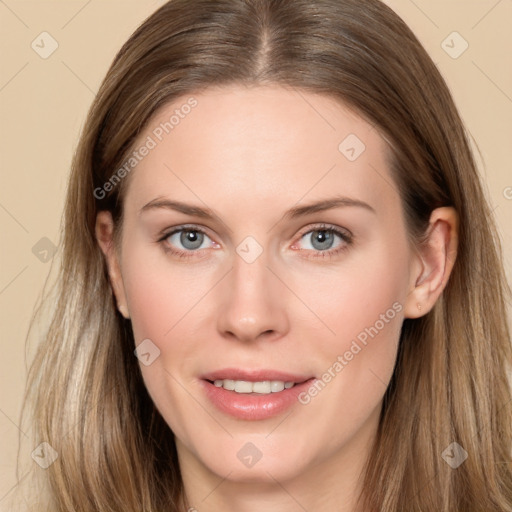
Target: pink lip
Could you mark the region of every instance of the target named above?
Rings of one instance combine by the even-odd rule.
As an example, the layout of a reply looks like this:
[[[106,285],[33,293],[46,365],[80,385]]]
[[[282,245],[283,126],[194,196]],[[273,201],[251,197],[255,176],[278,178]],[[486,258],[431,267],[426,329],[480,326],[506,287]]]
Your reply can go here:
[[[272,370],[250,370],[226,369],[210,373],[203,376],[201,382],[206,395],[213,405],[222,412],[238,419],[255,421],[267,419],[282,413],[298,401],[298,396],[301,392],[306,391],[315,377],[300,376]],[[275,380],[300,383],[292,387],[279,392],[267,394],[250,394],[238,393],[214,386],[213,381],[222,379],[241,380],[254,382],[258,381]]]
[[[272,380],[287,382],[301,383],[311,378],[311,375],[301,375],[288,373],[274,370],[260,369],[248,370],[232,368],[227,368],[204,374],[199,378],[212,381],[228,379],[233,380],[243,380],[253,382]]]

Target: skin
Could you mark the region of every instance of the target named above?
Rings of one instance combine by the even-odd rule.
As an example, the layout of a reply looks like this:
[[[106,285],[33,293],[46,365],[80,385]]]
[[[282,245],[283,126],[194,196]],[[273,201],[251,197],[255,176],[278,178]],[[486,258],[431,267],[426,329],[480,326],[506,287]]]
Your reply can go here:
[[[393,372],[402,319],[419,317],[430,310],[444,288],[455,258],[457,218],[452,208],[440,208],[432,212],[428,244],[415,248],[408,237],[399,195],[386,164],[387,144],[376,129],[342,104],[329,97],[275,86],[258,87],[224,86],[193,95],[199,104],[141,161],[130,176],[125,199],[122,236],[119,252],[112,243],[113,221],[108,211],[97,215],[97,240],[105,255],[119,311],[132,322],[136,345],[148,338],[160,349],[160,356],[149,366],[141,365],[144,381],[154,402],[175,435],[188,505],[202,512],[223,510],[295,512],[300,510],[355,511],[361,472],[377,428],[382,398]],[[394,305],[398,312],[306,406],[299,403],[276,417],[257,421],[238,420],[218,411],[203,393],[198,377],[205,372],[228,367],[276,369],[320,378],[365,328],[372,326]],[[288,209],[332,197],[336,194],[367,203],[372,209],[346,205],[288,220],[284,215]],[[155,198],[167,198],[211,209],[218,217],[206,219],[163,208],[139,210]],[[193,224],[207,233],[199,250],[180,244],[180,233],[158,243],[160,235],[184,224]],[[337,148],[349,134],[356,134],[367,148],[356,160],[350,161]],[[319,222],[352,234],[351,244],[335,234],[331,246],[320,250]],[[247,236],[253,237],[264,250],[253,263],[246,262],[235,250]],[[167,120],[188,96],[163,107],[139,138],[137,148],[160,122]],[[260,461],[250,469],[240,462],[236,453],[249,441],[263,453]],[[189,258],[180,258],[164,249],[189,250]]]

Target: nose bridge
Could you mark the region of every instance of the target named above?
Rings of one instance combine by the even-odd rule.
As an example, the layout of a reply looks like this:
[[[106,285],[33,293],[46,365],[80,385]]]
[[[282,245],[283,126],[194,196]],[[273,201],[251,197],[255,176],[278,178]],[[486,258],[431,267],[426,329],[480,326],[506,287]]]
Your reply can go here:
[[[276,335],[285,331],[288,323],[282,291],[278,289],[282,285],[269,268],[272,260],[270,252],[266,250],[251,237],[247,237],[237,247],[233,259],[233,267],[224,286],[225,299],[221,301],[218,319],[218,329],[222,334],[233,335],[239,339],[248,341],[257,338],[263,333]]]

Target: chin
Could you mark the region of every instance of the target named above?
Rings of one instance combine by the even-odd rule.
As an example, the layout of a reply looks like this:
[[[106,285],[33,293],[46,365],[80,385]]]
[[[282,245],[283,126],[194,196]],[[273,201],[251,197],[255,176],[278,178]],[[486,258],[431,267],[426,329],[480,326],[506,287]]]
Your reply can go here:
[[[252,435],[249,442],[245,436],[229,440],[232,441],[221,447],[217,444],[213,452],[209,446],[208,452],[201,454],[201,450],[197,451],[200,461],[214,473],[233,482],[259,484],[291,480],[304,473],[313,461],[300,446],[302,443],[287,442],[282,446],[277,446],[276,439],[271,445],[266,439],[264,434],[259,439]]]

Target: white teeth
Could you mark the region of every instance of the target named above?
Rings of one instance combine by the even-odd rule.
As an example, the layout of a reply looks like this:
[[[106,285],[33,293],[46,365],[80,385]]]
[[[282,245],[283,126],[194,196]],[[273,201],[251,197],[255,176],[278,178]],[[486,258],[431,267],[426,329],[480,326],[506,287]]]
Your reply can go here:
[[[251,393],[253,390],[253,385],[251,382],[243,381],[235,381],[235,392],[240,393]]]
[[[235,390],[235,381],[233,380],[226,379],[223,383],[223,387],[228,390]]]
[[[295,385],[295,382],[272,381],[264,381],[254,382],[225,379],[223,380],[215,380],[213,384],[217,387],[222,387],[227,390],[234,391],[238,393],[252,393],[269,394],[273,392],[279,392],[285,389],[289,389]]]
[[[285,385],[285,383],[281,381],[271,381],[270,383],[271,391],[274,392],[278,392],[283,390]]]
[[[265,381],[261,382],[256,382],[252,384],[252,391],[256,393],[263,393],[267,394],[271,392],[271,388],[270,381]]]

